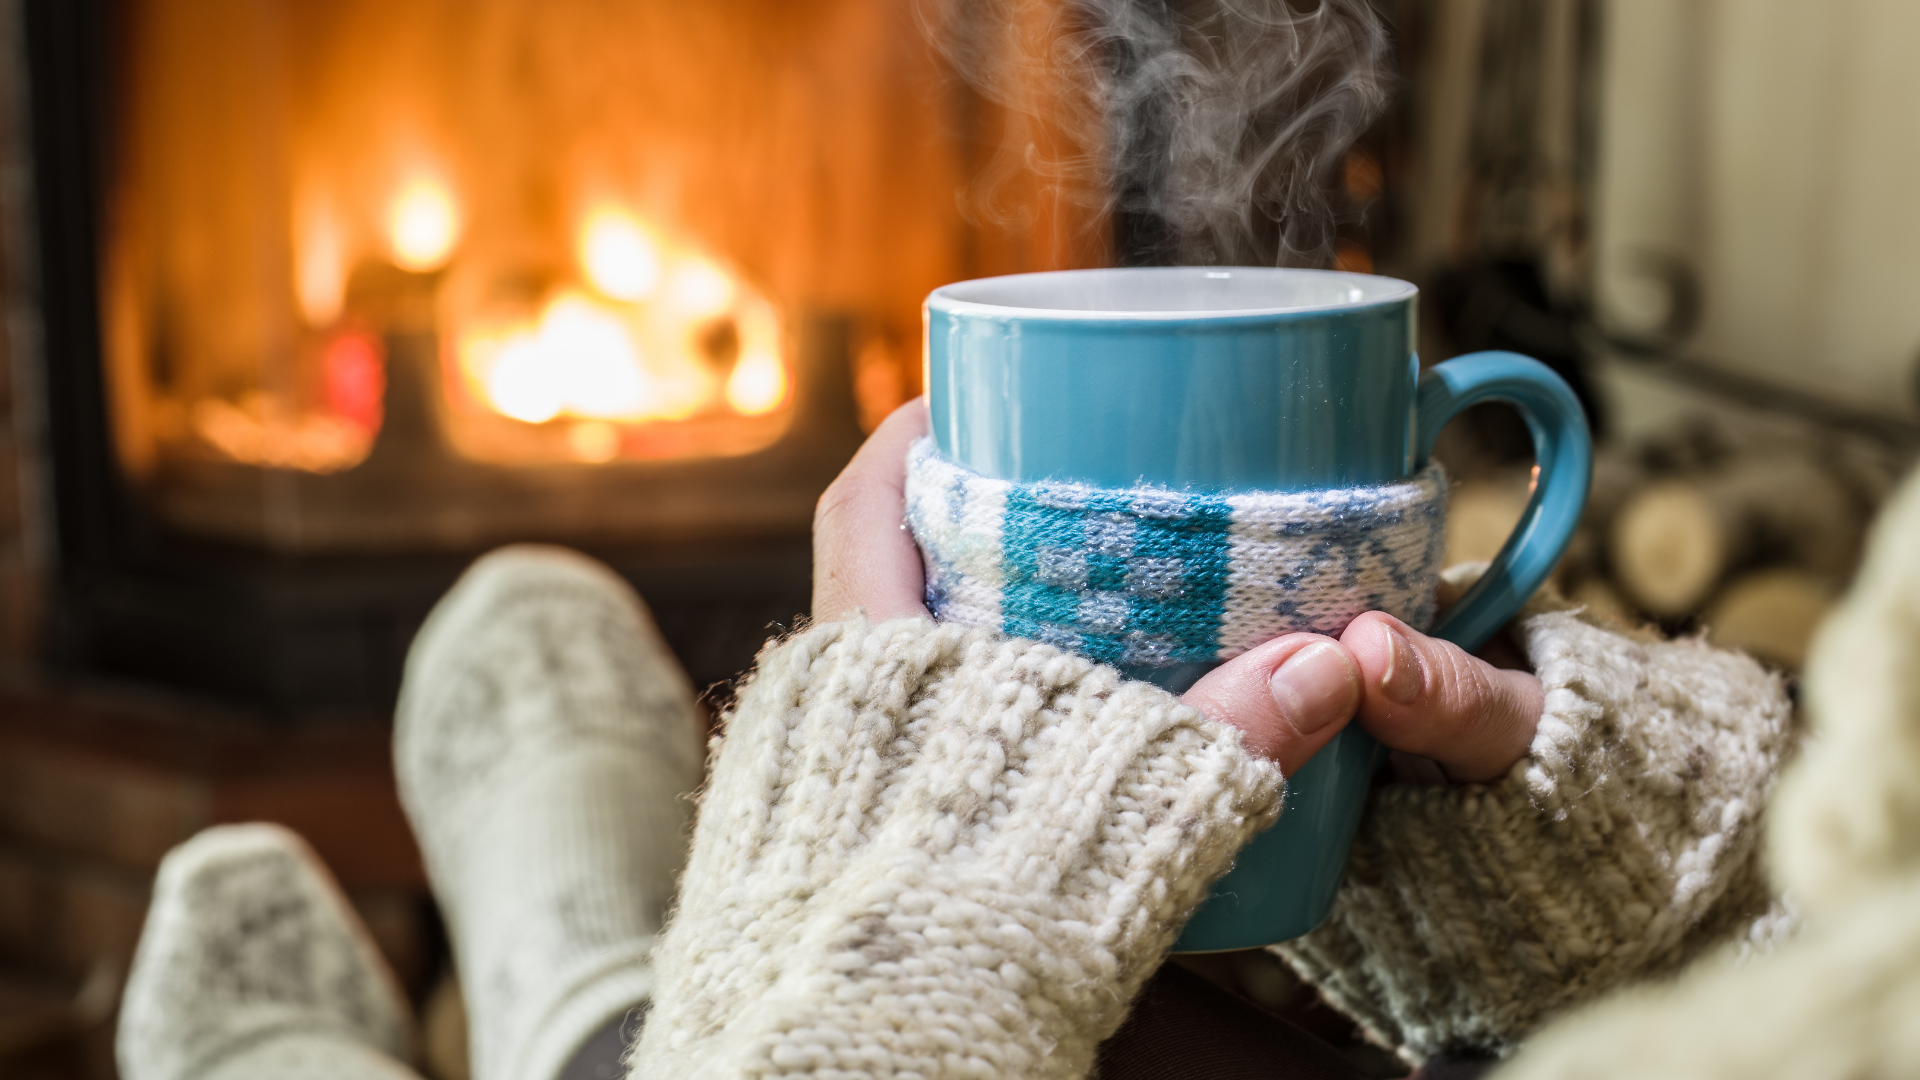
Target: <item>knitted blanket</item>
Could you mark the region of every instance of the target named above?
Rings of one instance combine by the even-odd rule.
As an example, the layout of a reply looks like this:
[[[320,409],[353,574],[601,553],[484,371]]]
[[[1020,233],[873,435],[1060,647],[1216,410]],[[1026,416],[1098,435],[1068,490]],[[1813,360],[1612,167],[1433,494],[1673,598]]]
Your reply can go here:
[[[1136,669],[1225,660],[1290,630],[1335,634],[1365,610],[1384,610],[1423,630],[1431,621],[1444,548],[1445,475],[1436,463],[1403,482],[1353,488],[1221,495],[1149,487],[1106,489],[1071,483],[1014,483],[985,477],[945,460],[925,437],[910,450],[906,490],[907,522],[926,562],[927,602],[935,618],[1053,644],[1103,662]]]

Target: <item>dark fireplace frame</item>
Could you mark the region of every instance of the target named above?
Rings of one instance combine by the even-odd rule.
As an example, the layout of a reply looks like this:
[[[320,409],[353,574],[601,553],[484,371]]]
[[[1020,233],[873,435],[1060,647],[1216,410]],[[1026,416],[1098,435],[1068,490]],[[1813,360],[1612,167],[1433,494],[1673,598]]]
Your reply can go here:
[[[24,0],[23,9],[35,214],[45,425],[54,542],[45,650],[50,665],[75,675],[154,682],[243,704],[267,716],[384,712],[394,700],[407,644],[432,604],[480,550],[364,556],[291,556],[183,535],[147,510],[120,472],[112,444],[99,315],[98,264],[102,201],[109,169],[117,4],[112,0]],[[744,670],[768,632],[790,624],[808,607],[811,547],[802,525],[748,537],[698,536],[624,545],[578,545],[612,565],[637,585],[698,686],[725,680]],[[806,427],[813,451],[780,475],[817,493],[858,445],[848,357],[853,328],[845,318],[818,315],[803,319],[796,428]],[[530,530],[527,540],[566,541]]]

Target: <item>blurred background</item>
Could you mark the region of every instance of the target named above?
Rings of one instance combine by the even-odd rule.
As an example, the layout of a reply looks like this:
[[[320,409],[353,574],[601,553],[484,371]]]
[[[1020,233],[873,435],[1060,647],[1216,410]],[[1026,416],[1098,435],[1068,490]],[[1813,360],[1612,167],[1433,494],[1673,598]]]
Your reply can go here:
[[[812,502],[879,418],[919,392],[920,298],[945,281],[1028,270],[1188,261],[1225,249],[1186,245],[1109,174],[1067,166],[1152,151],[1156,130],[1087,119],[1085,73],[1027,62],[1116,12],[1174,33],[1208,25],[1204,0],[709,0],[0,0],[0,1075],[109,1078],[112,1014],[158,858],[207,823],[278,819],[306,834],[340,877],[423,1009],[428,1074],[465,1078],[461,1015],[438,922],[393,788],[385,741],[406,644],[433,602],[474,555],[514,539],[568,543],[606,560],[639,586],[696,683],[720,698],[763,641],[805,612]],[[1593,502],[1556,585],[1621,626],[1707,636],[1795,673],[1812,628],[1853,571],[1867,521],[1920,451],[1920,203],[1904,190],[1920,165],[1920,8],[1892,0],[1375,0],[1389,33],[1376,61],[1384,107],[1309,166],[1315,230],[1253,245],[1267,260],[1391,274],[1420,284],[1422,360],[1498,347],[1541,358],[1576,386],[1600,438]],[[1451,426],[1437,451],[1455,475],[1449,558],[1491,558],[1520,514],[1531,484],[1530,440],[1511,411],[1486,405]],[[1194,959],[1207,976],[1311,1028],[1381,1077],[1404,1074],[1262,953]],[[1137,59],[1112,44],[1093,61],[1120,75]]]

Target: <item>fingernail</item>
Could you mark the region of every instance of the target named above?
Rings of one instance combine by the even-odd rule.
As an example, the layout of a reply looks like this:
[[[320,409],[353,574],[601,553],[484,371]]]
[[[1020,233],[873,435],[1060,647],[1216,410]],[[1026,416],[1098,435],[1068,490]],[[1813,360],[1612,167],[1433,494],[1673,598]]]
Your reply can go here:
[[[1278,708],[1298,733],[1305,734],[1339,721],[1350,715],[1358,704],[1358,679],[1354,667],[1339,647],[1328,642],[1319,642],[1308,646],[1288,658],[1275,672],[1270,682],[1271,692]]]
[[[1381,691],[1389,700],[1402,704],[1410,704],[1419,696],[1424,684],[1423,673],[1418,656],[1407,638],[1392,627],[1383,627],[1388,643],[1387,665],[1380,684]]]

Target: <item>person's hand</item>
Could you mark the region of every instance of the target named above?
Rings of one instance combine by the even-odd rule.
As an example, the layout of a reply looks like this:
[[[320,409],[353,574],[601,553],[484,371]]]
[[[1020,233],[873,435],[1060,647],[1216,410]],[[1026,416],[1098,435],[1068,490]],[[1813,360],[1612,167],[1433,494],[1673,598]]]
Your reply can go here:
[[[1351,717],[1387,747],[1433,760],[1448,780],[1480,783],[1500,777],[1527,753],[1544,710],[1544,690],[1538,678],[1527,670],[1498,666],[1449,642],[1420,633],[1393,616],[1375,610],[1355,618],[1338,640],[1307,634],[1290,634],[1262,645],[1208,673],[1184,698],[1209,715],[1240,728],[1248,748],[1279,763],[1287,776],[1342,729]],[[1496,648],[1485,653],[1503,660]]]
[[[905,475],[907,454],[911,444],[930,429],[924,397],[898,407],[872,434],[817,502],[813,525],[813,575],[812,616],[816,623],[836,622],[863,610],[871,623],[905,617],[931,618],[924,602],[924,566],[905,522]]]
[[[1527,752],[1545,700],[1537,679],[1525,672],[1502,670],[1451,645],[1415,632],[1390,616],[1374,611],[1355,620],[1340,639],[1296,632],[1263,644],[1209,672],[1182,697],[1186,703],[1242,732],[1244,746],[1292,774],[1356,716],[1384,745],[1436,760],[1450,778],[1463,781],[1495,778]],[[862,610],[873,623],[904,617],[925,617],[923,564],[904,522],[905,463],[908,447],[929,429],[924,399],[915,399],[889,415],[821,498],[814,517],[814,621],[835,622]]]
[[[1517,668],[1518,657],[1502,658],[1496,646],[1482,652],[1517,666],[1498,666],[1453,644],[1418,632],[1391,615],[1375,611],[1358,616],[1343,633],[1340,640],[1359,665],[1363,692],[1358,711],[1359,723],[1387,747],[1435,760],[1449,779],[1462,782],[1490,781],[1501,776],[1527,753],[1544,710],[1544,688],[1535,674]]]

